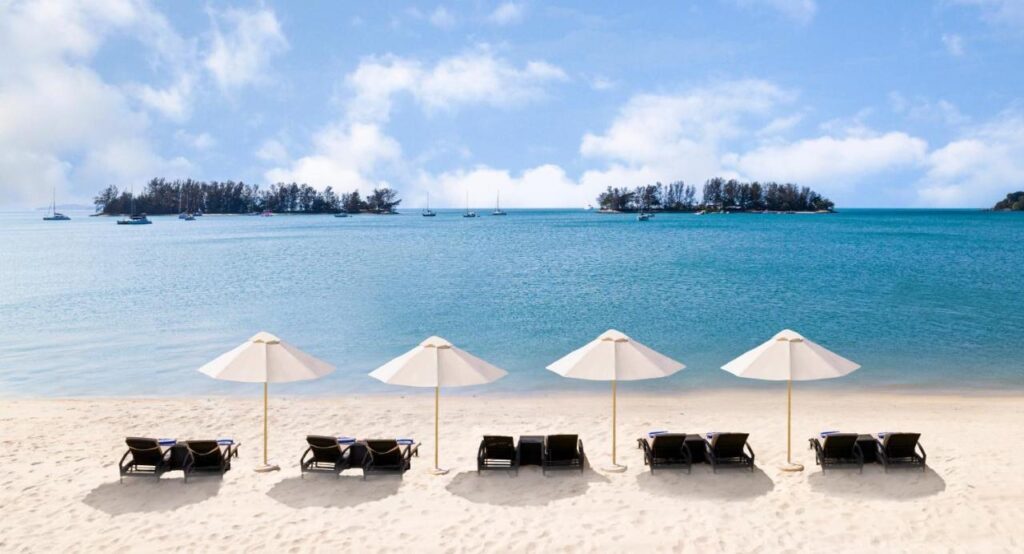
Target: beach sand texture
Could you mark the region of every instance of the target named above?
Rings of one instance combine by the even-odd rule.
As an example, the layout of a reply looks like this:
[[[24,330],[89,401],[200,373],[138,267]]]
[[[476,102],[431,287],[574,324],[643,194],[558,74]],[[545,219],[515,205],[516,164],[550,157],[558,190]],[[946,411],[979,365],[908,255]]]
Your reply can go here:
[[[448,552],[510,551],[799,552],[1021,552],[1024,548],[1024,468],[1018,450],[1024,442],[1024,396],[972,397],[796,390],[794,397],[794,456],[808,471],[787,475],[776,468],[785,458],[785,391],[705,391],[673,396],[640,395],[621,387],[619,399],[619,461],[630,466],[625,474],[606,474],[594,469],[610,461],[609,396],[442,397],[441,465],[453,469],[447,476],[429,476],[433,445],[433,396],[353,397],[271,397],[270,454],[283,470],[268,475],[253,472],[261,457],[261,398],[55,399],[6,399],[0,405],[3,445],[0,449],[0,551],[202,551],[293,552],[350,550]],[[223,480],[206,476],[183,485],[180,472],[166,474],[160,483],[138,478],[119,485],[116,464],[123,452],[125,435],[188,438],[232,436],[241,443],[241,455]],[[300,480],[298,465],[306,434],[343,434],[364,437],[412,436],[424,444],[405,478],[313,475]],[[713,475],[707,466],[695,466],[692,476],[675,470],[649,474],[634,439],[657,427],[678,432],[747,431],[758,459],[756,472],[728,471]],[[821,474],[806,441],[824,428],[858,432],[919,431],[928,454],[929,470],[883,472],[880,466]],[[539,468],[524,468],[516,478],[503,472],[475,473],[475,454],[484,434],[579,433],[592,466],[584,474],[560,472],[542,476]]]

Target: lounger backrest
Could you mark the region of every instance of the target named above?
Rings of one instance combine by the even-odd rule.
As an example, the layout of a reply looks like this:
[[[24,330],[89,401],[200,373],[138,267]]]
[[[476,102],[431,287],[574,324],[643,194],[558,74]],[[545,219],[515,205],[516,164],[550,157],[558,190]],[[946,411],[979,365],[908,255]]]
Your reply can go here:
[[[126,443],[129,449],[132,453],[132,458],[136,464],[146,466],[159,466],[164,455],[157,439],[137,437],[126,437]]]
[[[904,458],[911,457],[915,455],[916,446],[920,437],[920,433],[891,433],[886,435],[883,441],[883,448],[887,456],[891,458]]]
[[[545,439],[546,448],[549,454],[551,460],[573,460],[579,457],[578,450],[578,435],[548,435]]]
[[[686,434],[670,433],[655,436],[651,446],[653,453],[656,458],[670,458],[679,457],[685,444]]]
[[[374,439],[365,441],[367,447],[375,465],[380,466],[397,466],[402,464],[402,451],[395,439]]]
[[[366,445],[360,442],[356,442],[344,448],[344,455],[348,456],[348,465],[355,467],[362,466],[365,462],[369,454]]]
[[[711,443],[711,449],[717,457],[724,458],[738,458],[744,455],[744,448],[749,434],[745,433],[720,433],[713,436]]]
[[[513,437],[509,436],[483,436],[484,458],[491,459],[512,460],[515,456],[515,446]]]
[[[342,451],[336,438],[329,436],[321,436],[309,435],[306,439],[311,449],[315,461],[322,463],[336,463],[342,459]]]
[[[219,445],[216,440],[188,440],[186,444],[193,457],[193,468],[218,468],[222,465],[223,457]]]
[[[822,447],[825,457],[830,458],[844,458],[853,456],[854,446],[858,440],[858,435],[854,433],[835,433],[826,436]]]

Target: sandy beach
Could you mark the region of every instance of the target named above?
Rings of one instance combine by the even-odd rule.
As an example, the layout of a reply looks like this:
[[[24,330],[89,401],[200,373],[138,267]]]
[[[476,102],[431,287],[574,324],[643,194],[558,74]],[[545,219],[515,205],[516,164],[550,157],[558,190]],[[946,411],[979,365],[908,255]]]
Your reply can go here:
[[[1024,516],[1024,471],[1014,449],[1024,441],[1024,396],[971,397],[850,392],[796,392],[794,401],[794,454],[808,469],[791,475],[776,469],[785,457],[785,391],[703,392],[671,397],[632,394],[626,389],[619,397],[619,459],[630,466],[624,474],[606,474],[597,469],[610,458],[609,399],[603,396],[455,397],[442,399],[441,465],[453,470],[440,478],[427,474],[432,454],[432,397],[271,398],[270,454],[283,470],[268,475],[252,472],[260,457],[261,404],[258,398],[92,399],[7,399],[0,408],[3,430],[0,472],[0,550],[7,552],[78,551],[336,551],[349,548],[438,552],[642,550],[664,552],[1019,552],[1024,546],[1017,527]],[[159,483],[139,478],[119,484],[116,465],[127,435],[187,438],[230,436],[241,442],[241,455],[224,479],[201,478],[184,485],[178,472],[165,475]],[[364,437],[412,436],[424,443],[405,477],[315,476],[300,479],[298,465],[306,434],[349,434]],[[748,431],[757,457],[757,471],[712,473],[707,466],[695,466],[692,474],[664,472],[649,474],[634,440],[654,427],[680,432]],[[922,432],[929,464],[928,470],[883,472],[880,466],[822,475],[806,442],[824,428],[865,433],[902,430]],[[474,457],[482,434],[541,434],[578,432],[592,464],[582,475],[570,472],[542,476],[539,468],[525,467],[516,478],[499,471],[477,476]]]

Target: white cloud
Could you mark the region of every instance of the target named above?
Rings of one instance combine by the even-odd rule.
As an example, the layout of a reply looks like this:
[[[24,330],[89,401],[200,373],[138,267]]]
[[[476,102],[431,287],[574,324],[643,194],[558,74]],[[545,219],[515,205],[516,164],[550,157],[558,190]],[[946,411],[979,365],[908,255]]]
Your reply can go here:
[[[1024,3],[1019,0],[952,0],[952,3],[976,7],[981,11],[982,18],[991,24],[1007,27],[1018,32],[1024,31]]]
[[[273,11],[267,8],[254,9],[256,10],[230,9],[222,11],[211,10],[210,15],[214,28],[210,49],[204,60],[204,65],[211,74],[222,90],[229,91],[248,84],[266,82],[268,67],[271,58],[285,51],[289,46]]]
[[[390,55],[364,59],[345,80],[354,94],[348,105],[349,117],[365,120],[383,120],[390,113],[392,98],[396,93],[407,92],[428,111],[452,110],[462,105],[479,104],[504,107],[521,104],[544,96],[544,85],[569,78],[562,69],[543,61],[530,61],[521,67],[517,67],[493,54],[487,47],[479,47],[473,50],[440,60],[430,68],[415,60]]]
[[[283,143],[275,139],[269,139],[264,141],[256,151],[255,154],[257,158],[263,161],[280,164],[285,163],[288,159],[288,154],[287,149]]]
[[[962,37],[957,34],[943,34],[941,38],[946,49],[949,54],[956,57],[962,57],[964,54],[964,46]]]
[[[917,184],[917,201],[920,205],[946,207],[967,206],[990,207],[1008,191],[1024,189],[1024,114],[1013,110],[1002,114],[991,122],[972,129],[960,138],[930,153],[927,162],[928,170]]]
[[[922,140],[902,132],[891,132],[871,137],[858,136],[838,137],[826,136],[800,140],[790,143],[761,146],[751,151],[733,157],[737,172],[752,179],[793,182],[811,186],[848,184],[870,175],[917,165],[924,161],[927,151],[927,144]]]
[[[166,62],[172,58],[178,41],[161,15],[142,2],[112,2],[72,2],[30,3],[9,1],[0,5],[0,195],[6,204],[32,204],[49,196],[51,188],[60,188],[62,196],[70,200],[92,195],[100,185],[138,182],[157,174],[178,175],[192,167],[185,158],[166,159],[154,153],[148,140],[149,118],[145,112],[133,109],[130,95],[119,87],[105,81],[88,64],[110,34],[123,33],[137,39],[145,51]]]
[[[617,86],[616,82],[606,77],[600,75],[596,75],[589,79],[590,86],[593,90],[602,91],[613,89]]]
[[[184,121],[190,115],[191,107],[191,97],[193,89],[193,78],[187,74],[182,74],[176,82],[170,86],[162,89],[155,88],[150,85],[138,84],[129,85],[127,90],[145,106],[174,121]]]
[[[198,151],[206,151],[216,146],[217,142],[208,132],[202,132],[195,134],[180,129],[174,133],[175,139],[189,147]]]
[[[909,99],[898,92],[891,92],[889,96],[889,104],[893,111],[915,121],[937,122],[950,126],[958,126],[968,123],[970,119],[966,116],[952,103],[943,99],[934,101],[920,96]]]
[[[521,21],[524,15],[525,10],[522,4],[513,2],[505,2],[498,6],[489,14],[488,19],[491,22],[498,25],[507,25],[517,23]]]
[[[442,6],[437,6],[431,13],[428,19],[432,25],[441,29],[452,29],[457,23],[455,16],[445,8]]]
[[[788,18],[800,24],[804,25],[810,23],[813,19],[817,10],[817,5],[815,0],[733,0],[734,3],[744,8],[767,9],[775,11]]]
[[[394,139],[384,134],[377,125],[365,123],[344,123],[330,126],[318,132],[313,138],[313,153],[298,159],[288,167],[277,167],[266,172],[265,176],[269,182],[298,182],[320,187],[332,186],[337,189],[350,190],[356,188],[365,190],[378,186],[386,186],[388,181],[369,177],[381,166],[398,160],[401,155],[401,147]]]

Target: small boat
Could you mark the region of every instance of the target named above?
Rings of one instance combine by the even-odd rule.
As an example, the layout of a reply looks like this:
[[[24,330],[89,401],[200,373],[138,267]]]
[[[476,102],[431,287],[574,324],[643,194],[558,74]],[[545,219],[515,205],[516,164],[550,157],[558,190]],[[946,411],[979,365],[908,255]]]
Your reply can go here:
[[[706,215],[707,212],[704,210],[699,210],[699,211],[694,214],[696,215]]]
[[[588,204],[584,209],[584,211],[593,211],[594,209],[594,207],[590,204]]]
[[[134,196],[133,191],[130,193],[131,203],[131,213],[127,219],[123,218],[117,221],[117,225],[147,225],[153,223],[146,217],[148,216],[144,213],[136,215],[135,212]]]
[[[53,195],[53,199],[50,208],[47,213],[47,215],[42,219],[45,221],[67,221],[71,219],[71,218],[61,213],[56,212],[55,196],[55,188],[54,186]]]
[[[429,207],[429,194],[427,195],[426,208],[422,211],[421,215],[424,217],[434,217],[436,216],[436,212],[432,211]]]
[[[185,215],[182,219],[186,221],[193,221],[195,220],[195,216],[193,214],[189,213],[187,214],[183,214]]]
[[[466,194],[466,209],[462,217],[467,218],[476,218],[477,214],[473,211],[470,210],[468,204],[468,191]]]
[[[637,219],[639,221],[646,221],[650,220],[653,216],[653,214],[647,213],[642,213],[642,212],[638,214]]]
[[[261,218],[262,217],[269,217],[273,216],[273,212],[271,210],[267,209],[260,213]]]
[[[495,210],[490,214],[493,216],[503,216],[507,215],[507,212],[500,210],[500,190],[497,195],[496,206]]]
[[[335,214],[334,213],[334,217],[339,218],[347,218],[349,215],[347,211],[342,211]]]

